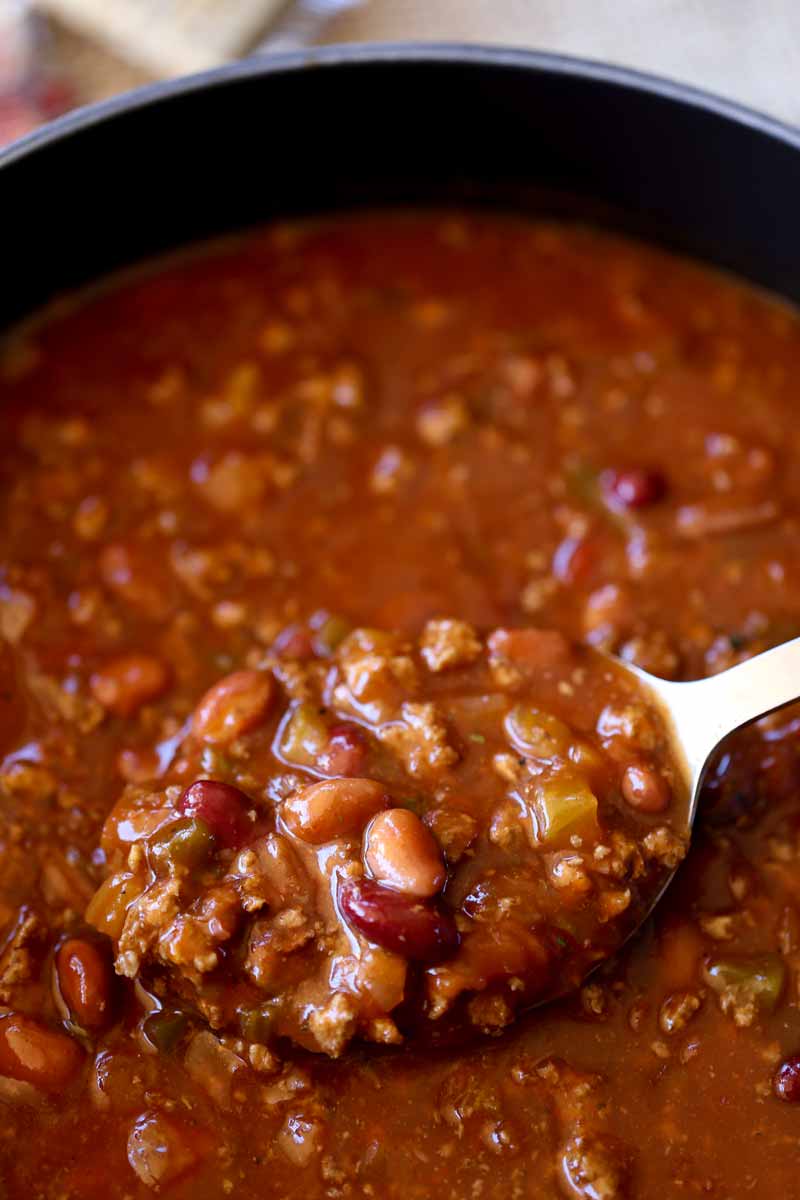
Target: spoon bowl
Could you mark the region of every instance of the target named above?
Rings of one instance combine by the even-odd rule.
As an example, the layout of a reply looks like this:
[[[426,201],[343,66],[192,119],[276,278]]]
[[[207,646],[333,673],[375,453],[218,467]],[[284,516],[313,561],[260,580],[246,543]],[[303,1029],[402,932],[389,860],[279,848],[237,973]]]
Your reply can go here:
[[[696,818],[700,793],[707,765],[713,753],[722,741],[737,730],[800,699],[800,641],[798,637],[710,677],[688,682],[664,680],[617,658],[612,659],[617,668],[621,667],[637,680],[647,699],[660,714],[669,739],[670,757],[675,768],[680,772],[688,801],[686,833],[690,834]],[[677,867],[667,877],[627,940],[633,937],[661,900],[676,872]]]

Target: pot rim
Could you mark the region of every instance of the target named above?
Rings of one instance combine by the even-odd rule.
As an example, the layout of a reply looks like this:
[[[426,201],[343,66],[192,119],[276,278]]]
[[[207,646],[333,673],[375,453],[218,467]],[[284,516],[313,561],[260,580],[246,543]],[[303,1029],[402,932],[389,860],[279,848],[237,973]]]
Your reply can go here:
[[[348,43],[289,52],[260,54],[194,74],[156,82],[74,110],[15,141],[0,152],[0,170],[28,156],[121,115],[208,90],[262,77],[317,69],[326,70],[342,66],[455,65],[498,67],[573,78],[643,93],[675,104],[697,109],[751,129],[800,151],[800,129],[758,110],[687,83],[603,61],[551,52],[485,44],[404,41]]]

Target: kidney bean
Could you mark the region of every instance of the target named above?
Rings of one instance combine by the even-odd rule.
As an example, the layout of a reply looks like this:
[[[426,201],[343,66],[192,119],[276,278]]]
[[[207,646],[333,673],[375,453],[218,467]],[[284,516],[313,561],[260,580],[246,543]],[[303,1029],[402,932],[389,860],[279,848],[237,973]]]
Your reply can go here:
[[[284,801],[281,812],[284,823],[291,832],[304,841],[314,844],[324,843],[335,838],[360,835],[367,822],[389,804],[389,798],[383,785],[373,780],[361,778],[349,779],[344,778],[328,780],[314,784]]]
[[[274,696],[274,686],[272,677],[264,672],[253,670],[240,670],[222,678],[205,693],[195,711],[192,723],[192,731],[197,738],[210,743],[228,743],[249,732],[263,722],[269,712]]]
[[[773,1078],[773,1090],[776,1097],[785,1102],[792,1103],[800,1102],[800,1054],[795,1054],[786,1058],[778,1067]]]
[[[631,808],[647,813],[661,813],[668,807],[670,802],[670,790],[666,781],[660,773],[650,766],[638,763],[628,765],[623,774],[621,788],[623,797]]]
[[[220,845],[230,849],[238,848],[252,827],[247,814],[253,805],[247,795],[232,785],[219,781],[204,779],[195,782],[184,791],[178,806],[180,812],[187,817],[198,818],[206,824]]]
[[[346,920],[370,941],[409,960],[430,963],[440,962],[454,954],[459,944],[459,936],[453,917],[430,904],[384,887],[369,878],[346,880],[339,889],[338,898],[340,908]]]
[[[160,697],[169,686],[170,674],[164,663],[154,656],[140,653],[130,653],[110,660],[90,677],[90,685],[93,695],[104,708],[118,716],[125,718],[132,716],[140,707]]]
[[[552,573],[558,580],[569,585],[586,584],[595,572],[601,558],[601,552],[598,537],[588,535],[580,538],[568,536],[557,547],[552,560]]]
[[[600,477],[601,486],[607,500],[615,507],[635,510],[651,506],[663,499],[667,490],[666,480],[661,472],[643,468],[632,468],[621,470],[611,469],[603,472]]]
[[[365,832],[364,845],[364,860],[375,880],[388,887],[422,898],[432,897],[440,891],[447,877],[440,849],[434,837],[418,817],[408,809],[394,808],[382,812],[375,816]]]
[[[307,660],[314,657],[314,649],[310,632],[306,627],[298,624],[294,624],[286,627],[278,633],[272,645],[272,651],[279,657],[283,659],[290,659]]]
[[[91,1032],[103,1030],[113,1022],[113,988],[114,978],[109,955],[102,945],[84,938],[69,938],[58,948],[55,958],[55,979],[57,994],[67,1011],[71,1020],[83,1029]]]
[[[18,1013],[11,1013],[0,1018],[0,1074],[16,1080],[27,1082],[44,1091],[57,1093],[68,1084],[80,1067],[84,1055],[78,1043],[63,1032],[53,1030],[28,1016]]]
[[[350,722],[344,722],[334,726],[329,733],[327,744],[316,760],[317,769],[327,775],[351,777],[359,775],[363,769],[367,755],[367,744],[364,734],[358,726]]]

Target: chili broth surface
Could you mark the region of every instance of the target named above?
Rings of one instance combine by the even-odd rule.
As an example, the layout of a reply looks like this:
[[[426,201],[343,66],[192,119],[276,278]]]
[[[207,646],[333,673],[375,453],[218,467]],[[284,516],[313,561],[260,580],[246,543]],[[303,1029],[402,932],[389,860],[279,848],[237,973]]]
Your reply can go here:
[[[635,903],[646,870],[671,870],[684,855],[680,790],[660,739],[597,664],[604,649],[671,679],[709,675],[800,632],[798,384],[800,325],[793,311],[729,278],[646,246],[577,226],[458,212],[362,215],[275,226],[115,282],[8,336],[0,358],[0,481],[4,518],[0,534],[0,846],[0,1175],[7,1197],[428,1197],[795,1197],[800,1088],[798,714],[790,708],[729,739],[710,771],[690,852],[654,920],[573,995],[527,1014],[573,943],[614,950],[616,921]]]

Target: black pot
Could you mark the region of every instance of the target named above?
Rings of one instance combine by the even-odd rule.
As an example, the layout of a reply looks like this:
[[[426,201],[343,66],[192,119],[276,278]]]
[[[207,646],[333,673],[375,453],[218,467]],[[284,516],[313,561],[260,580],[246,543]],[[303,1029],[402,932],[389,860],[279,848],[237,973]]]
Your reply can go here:
[[[392,45],[333,48],[271,59],[255,59],[201,75],[151,87],[67,116],[0,153],[0,215],[3,241],[0,324],[16,318],[58,292],[154,252],[281,214],[366,205],[456,201],[576,215],[630,230],[737,271],[760,284],[800,301],[800,134],[772,120],[692,89],[616,68],[540,53],[455,46]]]

